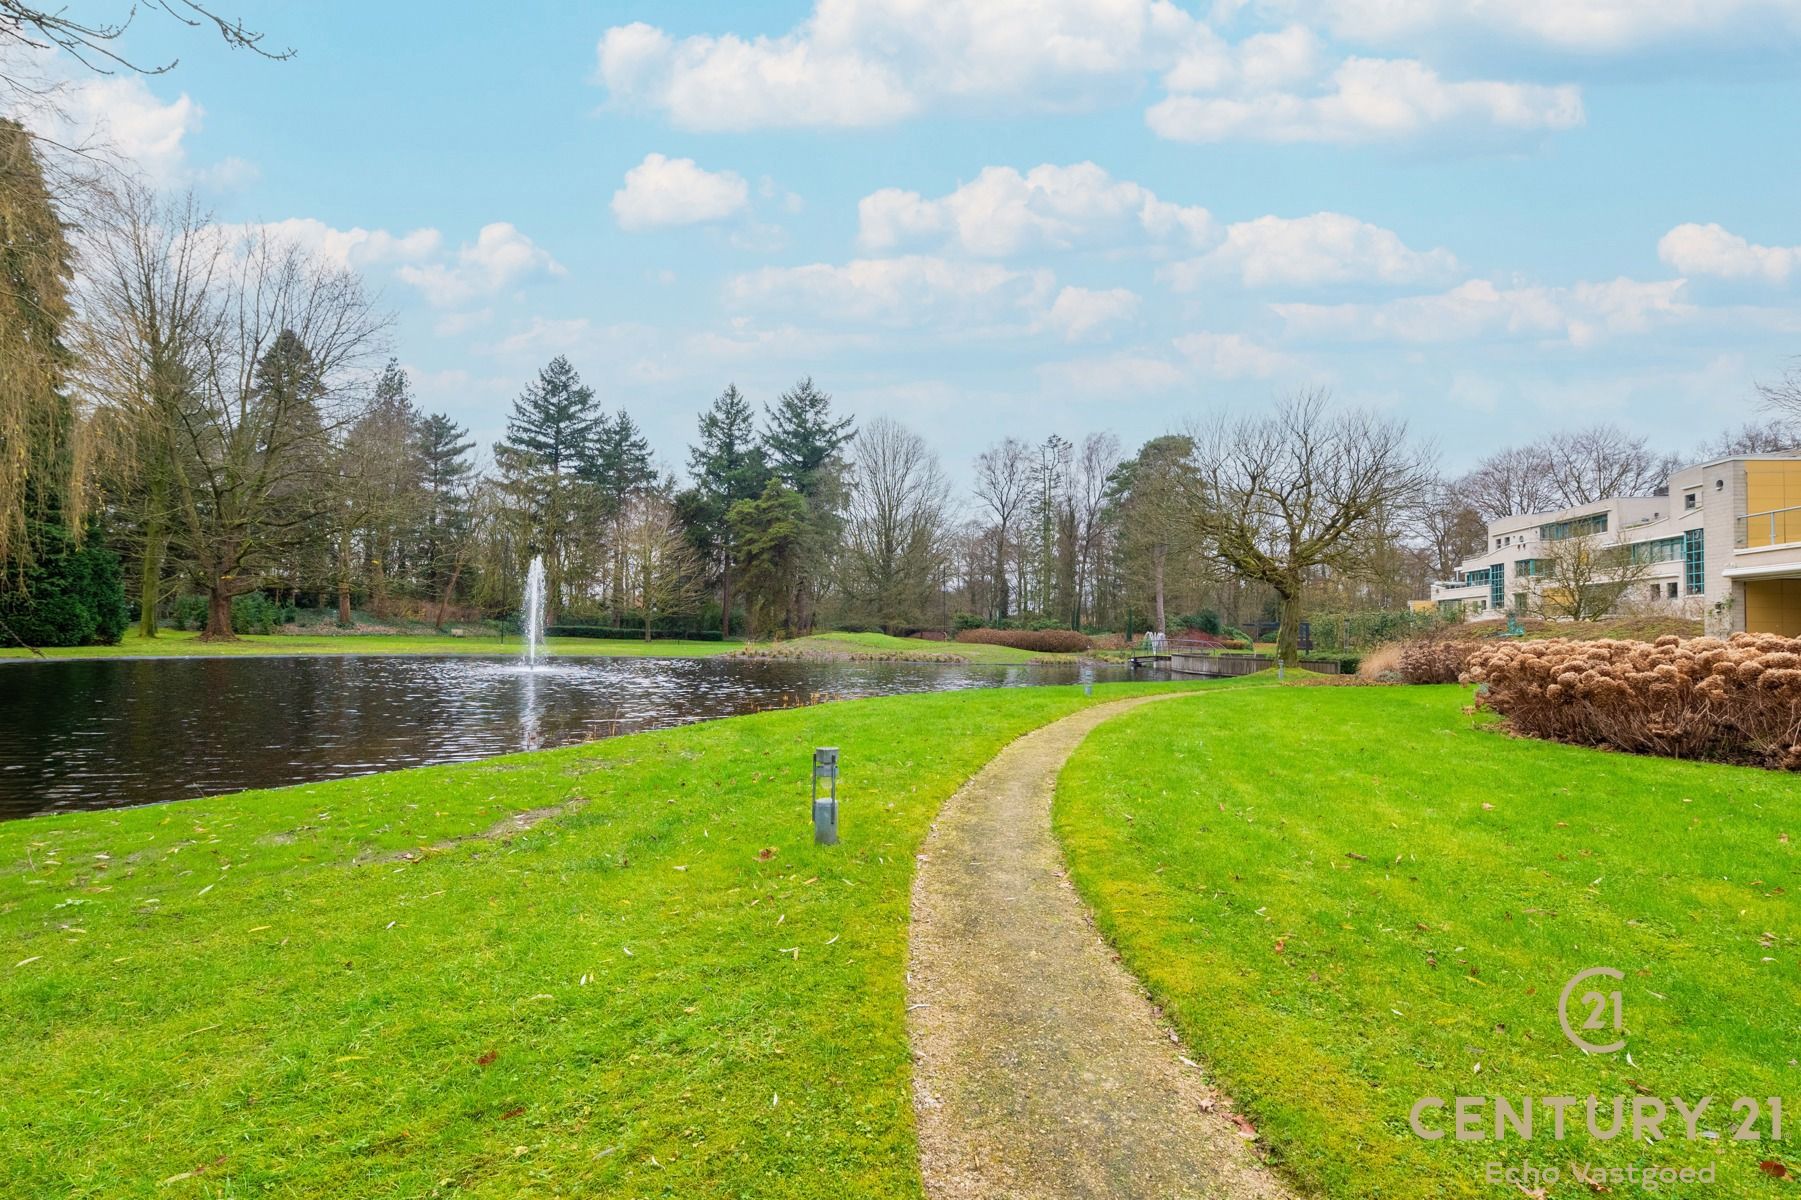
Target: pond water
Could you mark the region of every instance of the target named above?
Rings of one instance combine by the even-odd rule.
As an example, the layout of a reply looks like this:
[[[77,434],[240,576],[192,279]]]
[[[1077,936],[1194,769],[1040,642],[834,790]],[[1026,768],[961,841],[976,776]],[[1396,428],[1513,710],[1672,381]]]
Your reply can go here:
[[[1047,685],[1128,678],[1125,668],[1069,663],[1012,666],[735,661],[726,659],[563,659],[530,671],[511,659],[335,656],[331,657],[78,660],[0,665],[0,820],[65,809],[101,809],[478,758],[820,700],[983,687]]]

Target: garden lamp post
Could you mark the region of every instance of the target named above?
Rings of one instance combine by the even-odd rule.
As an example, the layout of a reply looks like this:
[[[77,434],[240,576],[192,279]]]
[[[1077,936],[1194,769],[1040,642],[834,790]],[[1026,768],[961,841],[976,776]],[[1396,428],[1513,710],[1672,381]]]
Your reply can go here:
[[[836,791],[838,772],[838,749],[834,747],[819,747],[814,751],[812,777],[812,809],[815,844],[834,845],[838,843],[838,809]],[[821,794],[821,782],[825,783],[825,795]]]

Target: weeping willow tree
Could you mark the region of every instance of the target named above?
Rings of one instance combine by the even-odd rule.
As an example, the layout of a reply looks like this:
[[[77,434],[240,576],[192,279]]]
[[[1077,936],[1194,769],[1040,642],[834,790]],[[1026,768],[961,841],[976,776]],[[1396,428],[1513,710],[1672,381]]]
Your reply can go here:
[[[0,118],[0,556],[18,576],[35,554],[33,527],[53,523],[75,528],[80,514],[71,511],[73,411],[66,385],[71,360],[62,335],[72,313],[69,294],[73,254],[33,139],[17,122]]]

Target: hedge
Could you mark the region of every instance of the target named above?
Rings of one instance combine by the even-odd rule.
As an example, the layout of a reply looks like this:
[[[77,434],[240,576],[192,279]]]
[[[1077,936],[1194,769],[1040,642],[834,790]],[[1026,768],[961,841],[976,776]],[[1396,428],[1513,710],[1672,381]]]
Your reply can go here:
[[[546,630],[547,636],[612,640],[646,640],[643,628],[630,628],[584,625],[553,625]],[[652,629],[651,640],[724,641],[721,631],[669,630]]]

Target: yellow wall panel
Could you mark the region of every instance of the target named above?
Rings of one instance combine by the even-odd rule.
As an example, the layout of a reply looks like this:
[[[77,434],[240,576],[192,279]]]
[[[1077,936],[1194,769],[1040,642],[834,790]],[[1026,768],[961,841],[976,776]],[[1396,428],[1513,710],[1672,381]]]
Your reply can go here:
[[[1782,579],[1745,582],[1745,621],[1747,631],[1781,634],[1787,636],[1801,636],[1801,579]]]
[[[1752,547],[1801,541],[1801,511],[1777,513],[1774,517],[1757,515],[1784,509],[1801,510],[1801,460],[1761,460],[1746,462],[1746,545]]]

